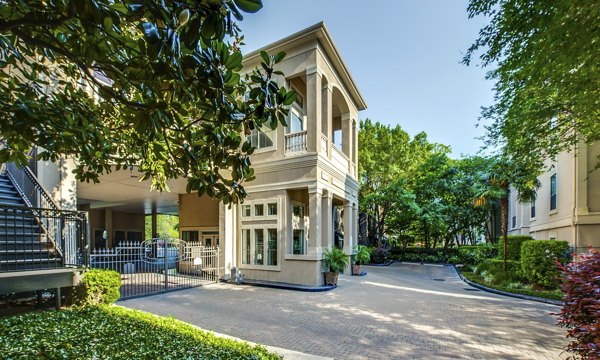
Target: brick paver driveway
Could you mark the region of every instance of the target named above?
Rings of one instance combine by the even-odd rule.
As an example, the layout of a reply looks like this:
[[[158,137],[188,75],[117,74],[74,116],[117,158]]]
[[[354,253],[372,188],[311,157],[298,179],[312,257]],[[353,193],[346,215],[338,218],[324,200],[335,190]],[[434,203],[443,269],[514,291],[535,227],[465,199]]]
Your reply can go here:
[[[368,275],[363,277],[341,277],[338,288],[330,292],[312,293],[220,284],[120,302],[121,305],[163,315],[169,315],[207,329],[263,344],[339,359],[375,359],[414,358],[425,359],[448,358],[481,359],[553,359],[565,357],[560,348],[565,345],[564,330],[555,326],[556,319],[548,313],[559,311],[558,307],[505,297],[475,290],[462,282],[457,276],[453,268],[422,265],[393,264],[389,267],[367,267]]]

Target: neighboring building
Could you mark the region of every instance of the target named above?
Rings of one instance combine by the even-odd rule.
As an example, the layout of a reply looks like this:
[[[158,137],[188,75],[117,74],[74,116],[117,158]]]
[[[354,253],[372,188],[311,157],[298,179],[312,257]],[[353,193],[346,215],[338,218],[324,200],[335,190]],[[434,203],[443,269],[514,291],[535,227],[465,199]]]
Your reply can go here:
[[[137,169],[117,171],[101,176],[98,184],[76,182],[71,172],[72,163],[65,159],[59,164],[40,161],[31,166],[39,182],[62,209],[75,209],[89,214],[87,227],[93,249],[112,248],[124,242],[139,242],[144,240],[145,216],[152,214],[179,215],[180,239],[206,246],[218,246],[223,249],[221,262],[226,274],[234,267],[242,270],[246,278],[309,285],[323,285],[322,253],[326,249],[338,244],[349,257],[357,243],[358,211],[358,112],[365,109],[366,105],[324,24],[319,23],[245,56],[244,68],[249,70],[260,65],[260,50],[275,53],[285,50],[287,57],[276,67],[287,76],[278,78],[279,83],[298,92],[297,101],[292,105],[287,127],[280,126],[275,130],[255,130],[249,136],[256,150],[251,157],[256,179],[245,186],[249,195],[243,204],[229,207],[216,200],[193,193],[187,195],[185,179],[169,181],[170,193],[151,192],[149,182],[139,182]]]
[[[550,170],[539,177],[541,185],[537,192],[537,199],[532,203],[518,203],[516,191],[511,191],[509,199],[509,234],[528,234],[537,239],[555,239],[568,241],[577,253],[584,252],[591,246],[600,247],[600,170],[593,170],[600,159],[600,142],[588,145],[580,144],[575,152],[559,154],[555,162],[547,163]]]

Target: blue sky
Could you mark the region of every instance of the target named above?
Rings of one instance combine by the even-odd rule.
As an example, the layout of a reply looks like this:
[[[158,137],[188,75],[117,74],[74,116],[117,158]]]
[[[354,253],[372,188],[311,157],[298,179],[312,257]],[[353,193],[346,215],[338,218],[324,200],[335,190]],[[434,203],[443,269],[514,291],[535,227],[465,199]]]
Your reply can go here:
[[[455,157],[465,154],[476,154],[482,142],[475,139],[484,133],[483,127],[475,128],[481,106],[492,104],[492,82],[485,80],[485,69],[472,65],[468,67],[459,63],[463,55],[475,38],[485,19],[467,19],[467,0],[373,0],[369,1],[347,0],[263,0],[264,8],[256,14],[246,14],[240,25],[246,40],[245,52],[249,52],[321,21],[325,22],[340,52],[368,105],[368,109],[360,113],[360,119],[366,118],[392,125],[400,124],[411,136],[425,130],[431,141],[451,145]]]

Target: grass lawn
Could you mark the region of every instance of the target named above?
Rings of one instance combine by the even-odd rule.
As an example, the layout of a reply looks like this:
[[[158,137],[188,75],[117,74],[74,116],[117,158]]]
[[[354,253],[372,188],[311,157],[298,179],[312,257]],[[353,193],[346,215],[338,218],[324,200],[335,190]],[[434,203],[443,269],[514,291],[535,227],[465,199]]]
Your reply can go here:
[[[551,290],[535,289],[528,285],[519,283],[503,284],[493,284],[485,280],[485,278],[480,275],[473,272],[461,271],[462,275],[469,280],[478,284],[495,289],[507,292],[533,296],[555,300],[562,300],[563,294],[561,290]]]
[[[12,358],[27,359],[31,358],[52,359],[110,359],[114,358],[127,359],[282,359],[279,355],[274,354],[261,347],[215,336],[176,319],[156,316],[139,311],[114,306],[102,307],[74,308],[58,311],[47,311],[31,313],[0,319],[0,358]]]

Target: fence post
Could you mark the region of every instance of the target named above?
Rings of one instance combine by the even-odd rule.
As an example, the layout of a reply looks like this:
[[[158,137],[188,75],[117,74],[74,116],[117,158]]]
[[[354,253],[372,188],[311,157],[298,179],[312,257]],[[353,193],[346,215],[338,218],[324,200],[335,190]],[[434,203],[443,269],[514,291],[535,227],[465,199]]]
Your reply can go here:
[[[166,238],[164,241],[164,249],[163,253],[164,257],[164,274],[165,272],[164,279],[164,290],[168,290],[168,243]]]
[[[214,282],[218,284],[220,277],[220,248],[218,245],[216,248],[217,266],[217,277]]]

